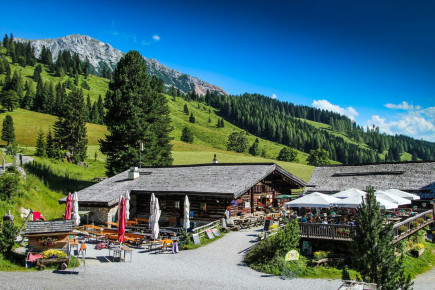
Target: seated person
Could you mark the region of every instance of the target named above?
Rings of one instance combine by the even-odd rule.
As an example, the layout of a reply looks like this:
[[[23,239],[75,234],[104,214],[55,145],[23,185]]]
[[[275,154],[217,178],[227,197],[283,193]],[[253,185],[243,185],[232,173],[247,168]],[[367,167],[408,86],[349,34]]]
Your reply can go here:
[[[305,223],[308,222],[308,221],[305,215],[304,215],[301,220],[301,222]]]

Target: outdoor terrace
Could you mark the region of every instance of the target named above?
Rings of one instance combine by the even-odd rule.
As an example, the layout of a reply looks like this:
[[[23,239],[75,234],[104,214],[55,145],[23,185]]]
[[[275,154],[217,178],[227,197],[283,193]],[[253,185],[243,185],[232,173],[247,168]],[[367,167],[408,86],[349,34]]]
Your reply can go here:
[[[352,241],[350,234],[351,230],[355,226],[342,224],[335,224],[303,223],[299,222],[300,234],[302,238],[327,240]],[[433,210],[431,209],[419,213],[414,216],[410,217],[403,221],[393,224],[394,243],[395,243],[411,235],[430,224],[434,221],[433,216]]]

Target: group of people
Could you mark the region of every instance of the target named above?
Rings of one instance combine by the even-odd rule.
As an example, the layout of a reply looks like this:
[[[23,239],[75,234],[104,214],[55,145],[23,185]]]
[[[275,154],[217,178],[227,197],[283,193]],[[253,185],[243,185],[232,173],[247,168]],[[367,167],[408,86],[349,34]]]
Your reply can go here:
[[[305,223],[330,224],[342,224],[355,225],[354,216],[351,212],[337,216],[338,215],[334,212],[329,213],[330,218],[328,221],[328,213],[315,213],[315,214],[310,210],[299,216],[297,211],[288,210],[284,212],[290,220],[296,219],[300,222]]]

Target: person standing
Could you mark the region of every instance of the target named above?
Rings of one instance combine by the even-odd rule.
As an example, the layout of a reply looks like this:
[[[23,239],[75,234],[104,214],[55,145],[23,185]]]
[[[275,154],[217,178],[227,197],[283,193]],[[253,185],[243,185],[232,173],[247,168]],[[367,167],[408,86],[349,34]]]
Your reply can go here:
[[[173,233],[173,236],[171,237],[172,243],[172,252],[173,254],[178,253],[179,253],[178,242],[178,238],[176,234],[177,233]]]

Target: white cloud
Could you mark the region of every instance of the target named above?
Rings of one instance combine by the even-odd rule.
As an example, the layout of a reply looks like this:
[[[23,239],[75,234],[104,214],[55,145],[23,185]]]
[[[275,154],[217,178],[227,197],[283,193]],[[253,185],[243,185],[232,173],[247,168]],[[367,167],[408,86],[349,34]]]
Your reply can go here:
[[[359,114],[353,107],[343,108],[337,105],[332,105],[329,101],[325,100],[314,100],[312,104],[313,107],[334,112],[344,115],[348,117],[352,120],[355,121],[355,117],[359,115]]]
[[[151,38],[151,40],[143,40],[141,41],[142,45],[147,46],[151,45],[161,40],[161,37],[158,35],[153,35]]]
[[[435,107],[432,107],[424,109],[406,112],[408,113],[394,115],[392,120],[387,121],[387,118],[382,118],[377,115],[373,115],[371,119],[366,122],[366,125],[370,127],[374,124],[375,126],[379,127],[380,132],[394,135],[395,134],[401,134],[424,140],[435,142]]]
[[[422,109],[420,108],[422,107],[418,105],[414,107],[412,104],[409,104],[405,101],[403,101],[403,102],[399,104],[395,104],[389,103],[385,104],[384,106],[391,109],[411,110],[417,109],[416,110]]]
[[[274,99],[278,99],[278,98],[276,94],[272,94],[272,97],[270,98]]]

